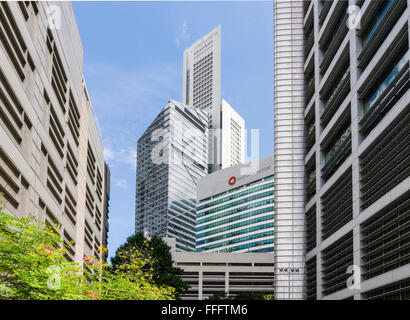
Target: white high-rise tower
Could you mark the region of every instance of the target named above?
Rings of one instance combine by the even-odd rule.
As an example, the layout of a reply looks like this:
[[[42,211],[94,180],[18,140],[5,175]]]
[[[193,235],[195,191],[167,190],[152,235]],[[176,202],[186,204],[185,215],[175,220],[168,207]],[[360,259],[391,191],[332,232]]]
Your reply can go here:
[[[208,171],[211,172],[240,163],[244,161],[245,137],[244,131],[245,125],[244,121],[225,101],[221,100],[221,26],[219,25],[184,51],[183,66],[183,103],[200,109],[208,114],[209,126]],[[236,138],[232,140],[232,134],[237,134]],[[224,155],[225,151],[230,154]]]

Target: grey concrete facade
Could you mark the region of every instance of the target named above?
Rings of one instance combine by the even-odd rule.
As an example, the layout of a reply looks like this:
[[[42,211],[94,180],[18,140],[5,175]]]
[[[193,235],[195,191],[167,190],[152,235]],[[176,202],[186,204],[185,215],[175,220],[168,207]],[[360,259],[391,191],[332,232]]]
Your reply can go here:
[[[401,139],[408,139],[409,122],[400,126],[400,121],[408,116],[410,102],[408,61],[403,60],[408,52],[410,18],[408,1],[306,1],[303,22],[305,44],[304,73],[306,87],[304,112],[306,148],[305,162],[306,172],[314,172],[314,190],[311,197],[306,197],[305,213],[308,221],[307,234],[308,241],[306,259],[307,269],[307,299],[365,299],[375,297],[379,299],[403,298],[410,290],[403,285],[410,278],[410,266],[406,259],[405,247],[410,244],[410,235],[403,229],[409,216],[408,202],[410,186],[408,148],[401,147]],[[397,221],[397,226],[390,231],[396,240],[386,240],[388,222],[383,222],[383,212],[390,221]],[[338,265],[335,261],[339,249],[344,251],[344,257]],[[351,25],[355,9],[361,25]],[[351,278],[355,278],[354,285],[349,286]],[[395,289],[390,290],[388,285],[397,285]],[[308,130],[313,125],[312,135]],[[394,296],[393,291],[401,293]],[[347,78],[342,77],[347,72]],[[352,273],[349,266],[354,268]]]
[[[66,244],[73,242],[67,253],[67,259],[82,262],[83,255],[93,255],[105,259],[98,247],[107,244],[109,183],[109,171],[104,159],[103,149],[93,114],[86,86],[82,76],[83,60],[83,50],[80,37],[71,3],[67,2],[54,3],[44,2],[1,2],[0,7],[0,29],[1,33],[0,42],[0,189],[7,202],[5,210],[18,217],[30,215],[41,220],[45,220],[52,226],[61,225],[59,232]]]

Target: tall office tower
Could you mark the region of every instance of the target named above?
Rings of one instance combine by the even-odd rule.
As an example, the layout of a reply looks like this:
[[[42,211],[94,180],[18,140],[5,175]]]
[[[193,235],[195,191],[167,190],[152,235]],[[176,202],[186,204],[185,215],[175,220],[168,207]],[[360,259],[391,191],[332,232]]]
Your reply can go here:
[[[274,248],[274,192],[275,187],[273,157],[267,157],[262,159],[255,160],[249,163],[236,165],[210,174],[200,179],[198,185],[196,236],[196,250],[211,252],[272,252]],[[252,174],[247,170],[252,167],[256,168]]]
[[[45,221],[52,226],[62,225],[58,232],[67,244],[74,240],[67,253],[67,259],[81,262],[84,255],[101,255],[97,248],[106,242],[108,222],[109,171],[104,159],[103,150],[82,73],[83,51],[80,38],[71,4],[67,2],[54,3],[31,1],[25,2],[0,2],[0,11],[0,190],[4,195],[6,202],[6,211],[18,217],[30,215]],[[54,20],[49,16],[51,11],[55,13]]]
[[[231,108],[227,102],[221,99],[221,26],[219,25],[184,51],[183,62],[183,103],[199,109],[207,113],[209,122],[208,125],[209,130],[208,165],[209,172],[212,172],[244,161],[245,148],[244,143],[244,131],[245,125],[243,119]],[[237,130],[239,130],[239,140],[231,136],[231,131]],[[240,151],[239,156],[234,155],[232,159],[231,154]],[[235,128],[231,130],[234,125]]]
[[[304,75],[306,86],[304,104],[306,151],[305,149],[306,199],[305,210],[307,225],[307,252],[306,257],[307,279],[307,299],[408,299],[410,295],[409,223],[410,219],[410,93],[409,52],[410,2],[401,0],[383,1],[367,1],[306,1],[304,7]]]
[[[303,71],[304,63],[303,40],[303,0],[276,0],[274,5],[274,128],[275,200],[275,299],[305,299],[305,272],[304,268],[305,250],[304,181],[304,143],[303,139],[304,131],[304,92]]]
[[[166,238],[176,238],[176,249],[184,251],[193,251],[195,247],[195,222],[196,188],[199,178],[207,174],[207,115],[201,110],[170,100],[147,129],[138,141],[136,195],[136,220],[135,230],[149,236],[157,235]]]
[[[238,164],[244,163],[245,159],[245,120],[222,98],[221,105],[221,120],[222,128],[220,140],[221,142],[221,170]]]

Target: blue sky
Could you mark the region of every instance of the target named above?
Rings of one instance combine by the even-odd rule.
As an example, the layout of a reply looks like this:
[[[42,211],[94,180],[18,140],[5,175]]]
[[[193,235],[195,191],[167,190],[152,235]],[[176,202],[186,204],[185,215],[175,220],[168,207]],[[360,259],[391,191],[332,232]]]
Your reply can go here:
[[[210,1],[152,2],[72,2],[84,48],[84,74],[104,148],[105,156],[111,170],[111,189],[109,223],[109,255],[134,232],[135,198],[135,165],[137,140],[170,98],[181,102],[182,90],[182,58],[184,49],[218,25],[222,26],[222,69],[221,88],[222,96],[245,120],[247,129],[259,129],[259,157],[273,155],[273,1],[232,1],[222,2]]]

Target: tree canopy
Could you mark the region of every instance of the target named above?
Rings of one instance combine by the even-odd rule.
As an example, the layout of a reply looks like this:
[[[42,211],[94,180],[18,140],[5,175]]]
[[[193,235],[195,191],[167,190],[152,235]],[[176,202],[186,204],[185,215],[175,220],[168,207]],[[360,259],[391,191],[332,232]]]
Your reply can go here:
[[[159,276],[154,271],[151,257],[147,251],[129,250],[123,250],[118,257],[128,257],[115,265],[115,270],[101,260],[91,256],[84,256],[82,264],[68,261],[65,255],[67,250],[58,232],[48,225],[31,217],[16,218],[9,214],[3,212],[0,202],[0,300],[156,300],[165,300],[174,299],[174,289],[167,285],[157,285],[154,280]],[[107,248],[100,248],[102,252]]]
[[[182,280],[181,276],[184,271],[180,268],[176,268],[173,264],[172,255],[169,247],[161,237],[154,236],[148,241],[141,232],[139,232],[127,238],[125,243],[118,248],[115,255],[111,260],[112,267],[115,271],[121,264],[129,260],[127,256],[123,254],[121,255],[124,251],[133,251],[133,250],[145,252],[152,258],[153,280],[156,285],[161,286],[163,285],[175,288],[175,298],[178,299],[190,286]]]

